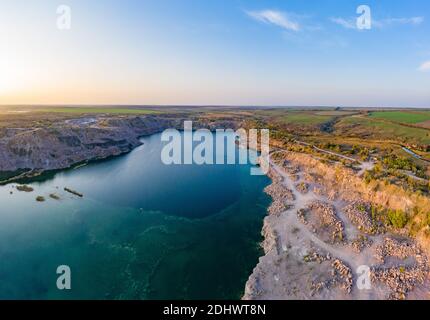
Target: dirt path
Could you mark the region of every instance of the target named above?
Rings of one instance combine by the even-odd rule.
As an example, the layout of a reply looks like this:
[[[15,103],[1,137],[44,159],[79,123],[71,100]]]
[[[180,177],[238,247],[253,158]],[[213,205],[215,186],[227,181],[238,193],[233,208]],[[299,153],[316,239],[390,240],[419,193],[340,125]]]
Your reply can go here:
[[[387,299],[390,295],[391,291],[389,287],[380,283],[374,283],[371,290],[361,290],[356,286],[359,275],[357,270],[360,266],[377,267],[385,266],[378,260],[376,252],[384,243],[385,238],[390,234],[366,235],[369,244],[358,251],[351,246],[352,242],[363,235],[344,213],[344,209],[348,204],[338,199],[331,200],[326,195],[314,192],[317,185],[307,181],[303,169],[289,164],[281,165],[272,160],[274,155],[286,152],[280,149],[271,154],[270,164],[273,172],[280,180],[282,185],[291,192],[293,200],[288,200],[288,206],[285,211],[270,215],[265,218],[264,231],[265,240],[263,244],[266,254],[262,258],[247,282],[244,299]],[[345,237],[344,241],[337,243],[331,243],[322,238],[323,232],[318,228],[313,228],[303,222],[297,214],[300,209],[307,210],[309,206],[316,203],[323,203],[335,211],[337,219],[342,224]],[[337,258],[349,271],[349,276],[336,274],[333,270],[333,263]],[[413,298],[428,298],[428,296],[419,292],[428,292],[421,286]],[[306,192],[300,191],[297,186],[302,183],[306,183],[310,186]],[[318,263],[308,260],[316,254],[322,259]],[[362,163],[362,169],[358,174],[370,167],[371,163]]]
[[[296,182],[292,181],[288,174],[281,169],[278,165],[271,161],[271,166],[283,179],[283,183],[294,195],[295,199],[291,205],[291,208],[283,213],[285,215],[292,215],[295,217],[289,222],[294,222],[293,227],[297,227],[302,231],[304,236],[310,240],[319,247],[332,255],[341,259],[347,263],[355,270],[361,265],[368,263],[369,265],[374,261],[369,261],[369,256],[364,253],[358,255],[351,250],[351,248],[337,247],[328,244],[319,238],[300,222],[295,213],[297,210],[304,209],[306,206],[315,201],[322,201],[331,205],[337,209],[338,215],[341,211],[339,204],[323,196],[317,195],[312,191],[308,191],[305,195],[299,192],[295,186],[300,180]],[[347,234],[347,237],[355,234],[355,227],[351,224],[349,220],[343,217],[342,221]],[[372,238],[378,238],[377,244],[381,242],[381,236]]]
[[[342,154],[336,153],[332,151],[326,150],[319,148],[314,145],[305,142],[299,141],[295,141],[298,143],[307,146],[311,147],[316,150],[321,152],[324,153],[338,157],[354,162],[358,162],[361,163],[360,161],[351,157],[346,156]]]
[[[317,147],[314,145],[301,141],[295,141],[298,143],[302,145],[310,147],[320,152],[331,155],[350,161],[359,163],[359,169],[358,175],[361,176],[368,170],[372,170],[375,165],[376,164],[372,161],[361,161],[357,159],[350,157],[346,156],[342,154],[327,150],[322,149]],[[283,150],[279,150],[280,153]]]

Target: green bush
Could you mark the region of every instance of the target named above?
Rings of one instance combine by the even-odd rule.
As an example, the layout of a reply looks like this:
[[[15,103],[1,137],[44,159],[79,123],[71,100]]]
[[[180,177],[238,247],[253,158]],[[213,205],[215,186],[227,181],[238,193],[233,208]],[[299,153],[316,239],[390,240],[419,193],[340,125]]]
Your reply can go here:
[[[388,210],[387,215],[389,221],[392,226],[398,229],[405,227],[408,221],[408,218],[406,213],[400,210]]]
[[[357,211],[358,210],[362,212],[366,212],[367,211],[365,205],[361,204],[360,203],[357,207]]]
[[[383,161],[384,164],[387,169],[405,170],[410,171],[416,171],[419,169],[413,162],[413,161],[407,158],[403,157],[398,157],[394,155],[391,155],[384,158]]]

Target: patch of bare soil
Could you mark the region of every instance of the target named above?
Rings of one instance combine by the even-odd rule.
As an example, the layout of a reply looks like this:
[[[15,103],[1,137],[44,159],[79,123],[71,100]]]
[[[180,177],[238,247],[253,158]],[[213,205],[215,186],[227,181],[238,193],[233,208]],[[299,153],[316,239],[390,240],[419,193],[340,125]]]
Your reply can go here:
[[[301,222],[305,225],[309,226],[313,233],[317,235],[319,238],[325,242],[332,243],[342,242],[344,238],[344,229],[341,220],[337,216],[334,207],[324,202],[316,201],[309,204],[306,208],[298,210],[297,214]]]
[[[263,235],[265,239],[262,244],[265,254],[260,260],[247,282],[243,299],[391,299],[428,299],[430,286],[427,256],[416,242],[406,237],[401,238],[386,231],[373,217],[371,207],[364,201],[351,194],[345,196],[340,190],[354,191],[349,185],[334,191],[332,186],[325,183],[328,178],[306,169],[304,164],[287,157],[271,161],[271,175],[274,184],[265,190],[273,197],[273,202],[278,204],[269,213],[264,222]],[[371,289],[358,285],[368,278]],[[368,274],[362,274],[363,266],[367,268]],[[307,185],[305,193],[302,185]]]
[[[416,125],[421,127],[428,128],[430,129],[430,120],[425,121],[420,123],[417,123]]]

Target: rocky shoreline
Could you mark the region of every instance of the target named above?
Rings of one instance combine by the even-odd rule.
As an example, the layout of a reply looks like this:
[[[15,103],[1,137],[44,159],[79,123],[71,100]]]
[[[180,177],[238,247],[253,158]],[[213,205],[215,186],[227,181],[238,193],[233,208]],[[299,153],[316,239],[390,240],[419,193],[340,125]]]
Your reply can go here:
[[[359,192],[353,192],[353,184],[344,184],[340,179],[339,168],[334,168],[332,173],[317,167],[309,155],[301,155],[279,151],[272,154],[271,169],[268,175],[272,180],[272,184],[266,188],[266,192],[272,197],[273,201],[264,220],[262,234],[264,238],[262,245],[265,255],[260,258],[259,262],[248,279],[242,299],[246,300],[297,299],[316,299],[320,300],[341,299],[429,299],[430,285],[429,276],[430,272],[427,255],[416,241],[408,237],[388,231],[374,218],[370,203],[364,200]],[[360,269],[367,266],[370,289],[360,288],[359,283],[362,279]]]
[[[79,123],[66,120],[57,122],[49,127],[23,128],[8,128],[0,139],[0,172],[19,172],[25,176],[29,176],[21,171],[27,171],[32,173],[70,168],[74,165],[87,161],[102,159],[126,153],[141,145],[140,137],[160,132],[166,128],[179,125],[178,120],[173,118],[152,116],[132,117],[108,117],[98,116],[91,121]]]
[[[237,121],[223,119],[213,120],[196,115],[192,116],[181,114],[163,114],[156,115],[132,116],[87,115],[76,118],[61,119],[51,122],[47,126],[37,125],[30,126],[26,123],[21,127],[9,127],[0,130],[0,179],[2,184],[12,182],[18,179],[26,179],[38,176],[47,171],[67,169],[80,164],[103,159],[127,153],[131,151],[142,144],[140,138],[157,133],[170,128],[182,130],[184,120],[193,120],[193,129],[206,128],[213,130],[220,128],[230,128],[234,129],[238,127]]]

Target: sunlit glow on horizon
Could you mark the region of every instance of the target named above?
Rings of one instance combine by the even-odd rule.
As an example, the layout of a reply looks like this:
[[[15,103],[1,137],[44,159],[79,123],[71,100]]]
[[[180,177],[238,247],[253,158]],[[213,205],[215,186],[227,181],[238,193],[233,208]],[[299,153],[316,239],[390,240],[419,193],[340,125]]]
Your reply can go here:
[[[423,15],[421,23],[415,25],[399,23],[363,32],[345,28],[330,21],[332,17],[355,17],[355,7],[342,1],[322,7],[296,0],[288,1],[269,0],[264,4],[256,0],[247,1],[246,6],[239,0],[223,0],[201,3],[173,0],[163,6],[157,1],[131,2],[119,2],[68,0],[73,10],[73,22],[71,31],[56,30],[56,1],[35,2],[26,0],[17,0],[11,3],[0,3],[0,104],[127,104],[156,105],[289,105],[395,106],[430,107],[430,73],[418,71],[419,66],[430,59],[430,43],[428,37],[430,17],[424,17],[430,6],[426,0],[415,0],[415,6],[400,5],[394,9],[388,0],[368,0],[371,6],[376,3],[398,19]],[[264,23],[249,16],[246,12],[264,12],[272,7],[285,12],[284,19]],[[285,19],[290,18],[301,26],[299,30],[288,30]],[[383,21],[384,16],[379,16],[375,6],[376,20]]]

